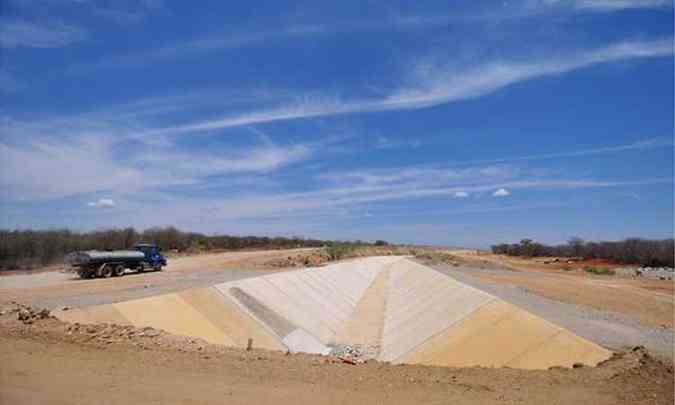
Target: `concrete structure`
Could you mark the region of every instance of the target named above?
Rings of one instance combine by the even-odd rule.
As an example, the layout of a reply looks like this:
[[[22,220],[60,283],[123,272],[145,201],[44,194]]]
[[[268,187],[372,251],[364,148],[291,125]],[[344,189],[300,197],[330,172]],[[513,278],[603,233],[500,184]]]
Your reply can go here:
[[[447,366],[478,366],[538,369],[582,363],[593,366],[611,356],[609,351],[512,305],[406,258],[396,257],[373,257],[321,267],[281,273],[224,283],[211,287],[114,304],[59,312],[57,316],[66,321],[83,323],[102,322],[156,327],[172,333],[203,338],[209,342],[244,348],[250,338],[255,348],[326,354],[334,347],[352,345],[364,347],[368,357],[390,362]]]

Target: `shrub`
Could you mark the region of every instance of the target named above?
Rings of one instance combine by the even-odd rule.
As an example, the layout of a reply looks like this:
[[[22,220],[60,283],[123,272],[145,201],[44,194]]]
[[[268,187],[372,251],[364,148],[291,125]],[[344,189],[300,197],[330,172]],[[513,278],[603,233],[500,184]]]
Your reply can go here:
[[[663,266],[674,267],[675,258],[674,254],[675,244],[674,239],[654,240],[631,238],[622,241],[586,242],[579,238],[571,238],[567,244],[552,246],[540,244],[529,239],[524,239],[520,242],[515,244],[499,244],[491,247],[493,253],[527,257],[552,256],[591,259],[601,259],[623,264],[634,264],[655,267]]]
[[[326,253],[331,261],[340,260],[347,257],[355,251],[356,245],[350,243],[344,242],[334,242],[329,244],[326,248]]]
[[[592,274],[599,275],[615,275],[615,271],[611,269],[606,268],[592,267],[585,267],[584,270],[585,271]]]

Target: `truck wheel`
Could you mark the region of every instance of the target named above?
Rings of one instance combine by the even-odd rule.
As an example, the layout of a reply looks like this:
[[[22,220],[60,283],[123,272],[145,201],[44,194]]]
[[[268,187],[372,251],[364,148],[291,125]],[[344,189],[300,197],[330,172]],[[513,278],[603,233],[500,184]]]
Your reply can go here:
[[[107,265],[103,267],[103,268],[101,271],[101,277],[106,278],[110,278],[113,274],[113,270],[112,266]]]
[[[119,265],[114,268],[113,276],[118,277],[124,276],[125,270],[124,266],[120,265]]]
[[[161,265],[157,265],[153,267],[153,270],[156,271],[162,271],[162,267]]]

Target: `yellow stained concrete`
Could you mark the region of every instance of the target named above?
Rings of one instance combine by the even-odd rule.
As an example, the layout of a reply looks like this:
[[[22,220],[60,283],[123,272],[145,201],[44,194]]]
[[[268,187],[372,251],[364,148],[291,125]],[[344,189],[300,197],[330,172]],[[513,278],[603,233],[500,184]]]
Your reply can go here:
[[[131,322],[126,318],[115,308],[111,305],[99,305],[86,308],[55,312],[54,314],[57,318],[67,322],[73,323],[90,324],[105,323],[121,325],[131,325]]]
[[[353,312],[349,318],[345,320],[336,333],[335,339],[335,343],[350,344],[359,344],[375,346],[379,346],[381,341],[384,322],[386,293],[389,274],[389,270],[383,270],[378,275],[365,292],[363,296],[356,306]]]
[[[565,330],[514,306],[499,300],[495,300],[478,309],[460,322],[430,339],[396,361],[405,363],[460,367],[474,366],[495,367],[508,366],[531,369],[546,369],[552,366],[572,366],[570,363],[583,362],[593,365],[610,357],[610,353],[599,346],[571,334]]]
[[[209,342],[231,346],[236,346],[235,341],[228,336],[176,293],[113,304],[115,308],[135,326],[140,327],[148,326],[166,331],[174,334],[201,338]]]
[[[252,339],[253,347],[274,350],[286,350],[285,346],[271,333],[266,330],[260,323],[244,313],[227,297],[214,288],[202,288],[182,292],[178,295],[206,318],[226,335],[239,347],[247,347],[248,339]]]
[[[546,360],[544,365],[553,365],[565,367],[571,367],[576,363],[581,363],[590,366],[594,366],[601,362],[606,360],[612,356],[611,352],[587,340],[573,334],[565,330],[547,341],[543,345],[531,349],[523,355],[508,362],[506,365],[513,368],[532,369],[542,368],[542,359]]]

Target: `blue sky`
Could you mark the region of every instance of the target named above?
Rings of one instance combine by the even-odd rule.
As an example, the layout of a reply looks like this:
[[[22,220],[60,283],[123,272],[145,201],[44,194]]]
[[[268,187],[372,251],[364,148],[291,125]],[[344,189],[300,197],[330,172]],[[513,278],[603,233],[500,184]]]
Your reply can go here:
[[[68,228],[84,230],[129,226],[140,228],[165,225],[208,233],[304,236],[337,239],[386,239],[391,241],[481,247],[528,237],[555,244],[576,235],[588,239],[614,240],[632,236],[664,238],[673,236],[673,0],[565,0],[397,2],[393,1],[303,2],[181,2],[154,0],[2,0],[0,86],[0,228]]]

